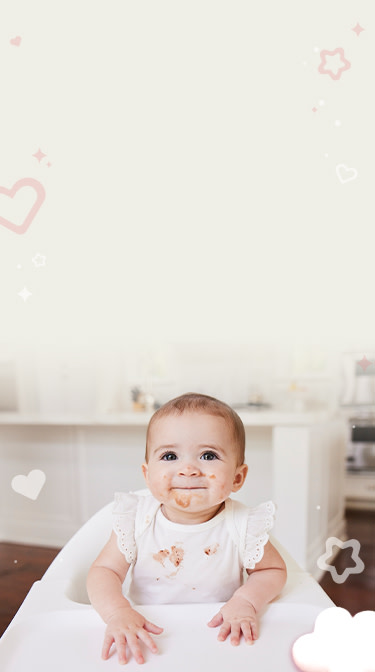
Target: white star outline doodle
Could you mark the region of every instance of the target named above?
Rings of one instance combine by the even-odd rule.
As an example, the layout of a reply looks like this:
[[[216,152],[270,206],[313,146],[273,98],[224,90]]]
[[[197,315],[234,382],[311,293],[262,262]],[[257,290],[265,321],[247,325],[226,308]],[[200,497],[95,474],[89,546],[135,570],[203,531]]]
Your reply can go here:
[[[46,264],[46,256],[42,255],[39,253],[37,253],[32,259],[32,261],[35,267],[39,267],[47,265]]]
[[[319,568],[330,572],[333,580],[337,583],[340,584],[344,582],[350,574],[360,574],[364,569],[365,565],[359,556],[360,546],[360,542],[356,539],[351,539],[344,542],[334,536],[328,538],[326,541],[326,552],[318,558],[317,563]],[[352,558],[356,564],[354,567],[347,567],[342,574],[338,574],[335,566],[331,565],[326,562],[328,558],[332,557],[333,553],[333,546],[337,546],[342,549],[350,547],[353,549]]]

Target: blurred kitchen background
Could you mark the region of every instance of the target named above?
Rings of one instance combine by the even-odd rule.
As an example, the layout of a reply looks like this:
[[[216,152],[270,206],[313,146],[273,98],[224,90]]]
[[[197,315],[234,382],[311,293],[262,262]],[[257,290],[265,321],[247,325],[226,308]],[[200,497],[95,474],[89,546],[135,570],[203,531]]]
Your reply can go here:
[[[337,408],[340,402],[362,400],[366,386],[356,386],[357,379],[350,375],[350,359],[343,358],[342,354],[316,347],[301,346],[290,350],[242,344],[180,344],[159,345],[129,345],[123,350],[110,351],[99,356],[88,347],[58,353],[55,349],[20,353],[0,352],[0,411],[26,413],[80,413],[94,415],[128,412],[134,410],[137,389],[140,397],[137,411],[143,407],[148,410],[187,390],[194,390],[214,395],[235,406],[242,405],[261,406],[265,404],[281,410],[295,411]],[[363,358],[363,353],[356,353],[356,357]]]
[[[0,617],[1,630],[6,627],[34,580],[39,579],[53,557],[88,518],[111,500],[116,490],[134,490],[144,487],[141,467],[147,423],[153,411],[169,399],[189,390],[213,395],[235,407],[245,424],[249,475],[238,497],[250,506],[272,497],[278,508],[274,534],[303,568],[314,576],[338,606],[346,607],[353,614],[366,608],[375,609],[375,347],[343,351],[315,346],[276,347],[267,345],[170,343],[159,345],[131,344],[99,355],[88,347],[57,352],[55,347],[23,352],[3,349],[0,358],[0,586],[5,597]],[[341,585],[334,582],[329,572],[320,569],[316,561],[326,550],[326,540],[333,536],[341,539],[358,538],[365,569],[361,574],[353,574]],[[34,499],[12,488],[13,478],[36,469],[43,471],[47,479]],[[336,547],[332,561],[340,572],[353,563],[348,551]],[[9,566],[19,578],[17,593],[9,584]]]
[[[114,490],[138,489],[144,485],[140,467],[143,460],[145,432],[152,411],[169,399],[186,391],[195,391],[216,396],[237,409],[245,424],[249,475],[240,498],[251,505],[272,497],[278,504],[278,520],[275,532],[297,561],[317,578],[322,575],[316,563],[328,536],[346,537],[346,510],[375,511],[375,349],[341,351],[311,345],[290,347],[220,344],[171,343],[158,345],[132,344],[99,355],[88,347],[64,352],[46,348],[21,353],[3,349],[0,359],[0,420],[1,500],[0,540],[58,547],[63,545],[85,520],[113,497]],[[43,470],[47,480],[35,501],[14,491],[11,486],[14,476],[28,473],[34,469]]]

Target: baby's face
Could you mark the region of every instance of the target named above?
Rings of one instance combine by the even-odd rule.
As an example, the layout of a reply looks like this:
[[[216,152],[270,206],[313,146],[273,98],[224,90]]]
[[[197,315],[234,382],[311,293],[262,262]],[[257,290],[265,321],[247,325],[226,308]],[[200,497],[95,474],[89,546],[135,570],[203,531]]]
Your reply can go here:
[[[196,524],[210,519],[217,513],[222,503],[231,493],[239,490],[245,479],[247,471],[247,465],[237,465],[238,452],[231,431],[224,418],[203,413],[187,412],[178,415],[170,415],[156,420],[151,430],[148,447],[148,462],[142,466],[147,485],[156,499],[161,502],[164,515],[174,522]]]

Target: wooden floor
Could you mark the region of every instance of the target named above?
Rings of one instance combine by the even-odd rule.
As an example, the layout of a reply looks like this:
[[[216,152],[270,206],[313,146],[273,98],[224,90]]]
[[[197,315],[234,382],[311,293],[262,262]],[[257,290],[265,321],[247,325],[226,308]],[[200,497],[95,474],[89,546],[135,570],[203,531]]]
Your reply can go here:
[[[0,543],[0,636],[1,636],[25,598],[32,585],[35,581],[40,579],[58,552],[58,548],[37,547],[10,543]]]
[[[321,586],[337,606],[345,608],[353,615],[360,611],[375,610],[375,511],[357,511],[351,510],[346,512],[347,528],[347,539],[357,539],[360,543],[359,557],[365,565],[363,572],[350,574],[343,584],[338,584],[333,580],[330,572],[325,572],[320,582]],[[352,548],[347,548],[340,551],[333,562],[339,576],[346,568],[355,567],[356,563],[352,560]]]
[[[337,606],[344,607],[353,615],[359,611],[370,610],[375,610],[375,512],[369,512],[347,511],[347,528],[348,538],[358,539],[361,545],[359,556],[363,561],[365,565],[364,571],[358,574],[350,574],[344,583],[340,584],[334,582],[329,571],[325,573],[321,581],[321,585]],[[60,549],[55,548],[37,547],[8,543],[0,543],[0,635],[2,634],[20,606],[34,581],[39,580]],[[339,575],[347,567],[354,566],[350,549],[344,549],[336,556],[334,564]]]

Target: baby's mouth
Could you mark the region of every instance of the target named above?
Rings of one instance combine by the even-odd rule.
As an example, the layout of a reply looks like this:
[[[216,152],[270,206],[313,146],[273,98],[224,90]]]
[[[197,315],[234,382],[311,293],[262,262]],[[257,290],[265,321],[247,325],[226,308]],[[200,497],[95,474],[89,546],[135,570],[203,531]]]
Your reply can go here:
[[[175,486],[171,488],[174,490],[179,490],[188,491],[197,490],[201,490],[206,489],[202,486]]]

